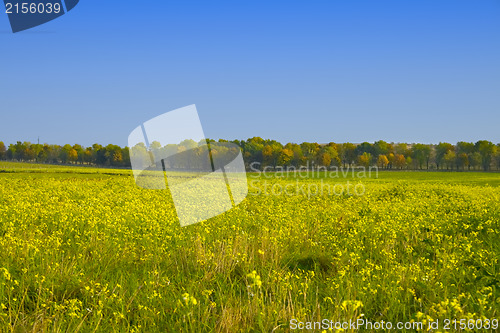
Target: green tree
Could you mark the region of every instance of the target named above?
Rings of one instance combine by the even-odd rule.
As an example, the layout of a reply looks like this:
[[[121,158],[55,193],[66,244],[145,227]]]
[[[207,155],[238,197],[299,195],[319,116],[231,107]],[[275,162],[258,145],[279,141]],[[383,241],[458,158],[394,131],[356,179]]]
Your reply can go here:
[[[84,160],[84,149],[81,145],[77,144],[75,144],[74,146],[73,144],[73,148],[77,153],[77,161],[81,164],[83,164]]]
[[[447,169],[453,169],[453,166],[456,165],[456,154],[453,150],[449,150],[445,155],[444,157],[444,161],[447,167]]]
[[[96,143],[92,145],[92,163],[100,165],[102,165],[106,162],[105,161],[104,153],[102,145]]]
[[[84,152],[83,161],[88,164],[90,165],[92,162],[92,147],[87,147]]]
[[[411,154],[411,149],[408,148],[408,144],[404,143],[399,143],[394,146],[394,150],[395,154],[403,155],[408,156]]]
[[[445,162],[445,157],[448,152],[454,150],[454,146],[452,144],[444,142],[440,142],[435,148],[436,154],[435,160],[437,169],[441,169],[440,168]]]
[[[461,167],[464,171],[465,169],[465,167],[469,167],[469,158],[467,154],[463,152],[458,155],[457,160],[458,167]]]
[[[305,161],[303,162],[309,163],[309,167],[313,166],[312,165],[317,159],[318,154],[321,148],[319,144],[315,143],[303,142],[301,145],[302,150]]]
[[[498,146],[497,147],[495,157],[497,166],[497,170],[500,170],[500,143],[496,145]]]
[[[332,159],[332,164],[338,166],[342,165],[341,164],[341,159],[339,155],[339,153],[337,149],[338,145],[332,142],[330,142],[325,148],[329,153]]]
[[[293,153],[293,158],[291,162],[291,165],[298,167],[303,163],[304,159],[301,146],[297,144],[293,143],[289,143],[285,145],[285,148],[292,151]]]
[[[269,166],[273,164],[273,149],[270,145],[266,145],[262,150],[262,156],[263,162],[265,166]]]
[[[49,158],[50,149],[51,149],[50,145],[46,144],[42,144],[44,145],[41,145],[41,149],[38,154],[38,161],[42,163],[47,163]]]
[[[32,159],[38,162],[39,161],[41,156],[40,155],[43,150],[43,145],[39,144],[30,144],[28,148],[29,148],[30,152],[27,154],[32,156]]]
[[[128,147],[125,147],[121,149],[121,152],[123,161],[123,165],[128,167],[129,166],[131,165],[130,158],[130,151]]]
[[[122,164],[123,159],[121,149],[122,148],[116,145],[110,144],[104,148],[105,165],[117,166],[121,166]]]
[[[484,171],[488,171],[490,168],[491,163],[492,159],[496,152],[496,148],[497,148],[494,144],[488,141],[484,140],[479,140],[481,141],[476,142],[475,146],[477,151],[480,153],[481,157],[481,163]]]
[[[475,152],[475,147],[474,143],[461,141],[456,144],[456,153],[458,157],[458,162],[462,168],[468,167],[469,170],[471,166],[470,162],[472,154]]]
[[[62,163],[68,163],[69,160],[70,162],[70,151],[73,149],[71,145],[67,144],[63,146],[59,153],[59,158]]]
[[[0,141],[0,160],[2,160],[6,159],[6,154],[7,150],[5,145],[4,143]]]
[[[61,162],[59,158],[60,152],[61,154],[62,147],[58,145],[50,145],[49,153],[48,157],[48,161],[52,163],[59,163]]]
[[[354,144],[347,142],[349,143],[346,143],[342,144],[340,157],[342,162],[345,168],[346,166],[353,164],[356,160],[356,147]]]
[[[421,144],[414,144],[412,148],[412,155],[415,160],[416,160],[419,166],[419,170],[423,168],[423,164],[426,164],[426,168],[429,169],[429,163],[431,155],[431,148],[429,145]]]
[[[254,137],[252,138],[247,140],[247,141],[244,146],[244,154],[245,162],[249,165],[255,162],[259,163],[263,163],[263,156],[262,152],[264,147],[264,141],[262,138],[258,137]]]
[[[11,150],[12,151],[13,159],[20,161],[24,160],[24,152],[25,148],[22,143],[23,142],[17,141],[16,144],[12,145],[9,146],[9,150]]]
[[[317,162],[319,165],[329,167],[332,163],[336,165],[340,165],[340,159],[337,152],[336,145],[333,143],[329,143],[328,145],[324,145],[320,150],[318,154],[318,158]]]
[[[357,156],[360,156],[366,153],[370,154],[372,157],[375,153],[375,150],[373,145],[367,142],[364,142],[355,147],[357,148],[355,150]]]
[[[382,140],[378,140],[380,141],[376,141],[373,146],[374,150],[375,157],[378,158],[378,156],[382,155],[386,155],[392,152],[394,150],[393,149],[392,145]]]
[[[13,158],[14,159],[18,161],[23,161],[31,159],[32,154],[29,150],[29,147],[30,143],[28,142],[23,142],[17,141],[15,145],[11,145],[9,146],[9,150],[11,150],[11,154]]]
[[[469,160],[469,164],[472,169],[475,170],[481,167],[481,154],[478,152],[473,152],[470,157]]]
[[[406,159],[406,164],[407,166],[411,166],[413,162],[413,160],[411,156],[407,156]]]

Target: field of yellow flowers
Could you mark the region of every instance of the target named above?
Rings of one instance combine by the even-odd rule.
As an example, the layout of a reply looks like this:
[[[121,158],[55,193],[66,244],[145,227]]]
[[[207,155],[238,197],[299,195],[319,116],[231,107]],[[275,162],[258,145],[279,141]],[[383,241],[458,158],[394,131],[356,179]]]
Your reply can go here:
[[[204,222],[181,228],[171,199],[166,191],[141,189],[136,186],[129,170],[96,169],[84,167],[60,167],[0,162],[0,332],[281,332],[290,330],[290,320],[304,321],[347,321],[361,318],[396,322],[456,319],[498,319],[500,307],[500,173],[467,173],[381,172],[377,177],[360,180],[366,188],[364,195],[267,195],[251,189],[247,198],[236,208]],[[274,178],[265,180],[279,185],[297,180]],[[321,181],[316,176],[299,181],[309,184]],[[345,182],[345,179],[321,179],[326,182]]]

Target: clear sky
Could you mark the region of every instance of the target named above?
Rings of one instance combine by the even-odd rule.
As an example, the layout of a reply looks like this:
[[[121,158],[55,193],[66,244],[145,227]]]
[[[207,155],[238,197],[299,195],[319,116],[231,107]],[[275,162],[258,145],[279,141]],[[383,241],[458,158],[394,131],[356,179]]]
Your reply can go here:
[[[238,139],[259,136],[285,142],[357,142],[378,140],[427,143],[488,140],[500,143],[500,0],[426,0],[232,1],[123,1],[81,0],[79,5],[63,17],[31,30],[12,35],[6,13],[0,12],[0,141],[11,143],[17,140],[63,144],[67,143],[89,145],[93,143],[126,145],[129,132],[148,119],[168,111],[195,103],[208,138]]]

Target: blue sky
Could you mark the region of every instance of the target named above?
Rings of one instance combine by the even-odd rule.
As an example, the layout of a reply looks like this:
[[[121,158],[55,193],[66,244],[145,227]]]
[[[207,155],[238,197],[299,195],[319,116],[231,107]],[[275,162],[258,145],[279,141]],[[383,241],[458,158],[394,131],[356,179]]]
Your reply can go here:
[[[0,140],[9,143],[21,140],[63,144],[74,143],[89,145],[93,143],[126,145],[129,132],[144,121],[170,110],[196,103],[207,138],[239,139],[258,136],[285,142],[357,142],[378,140],[427,143],[487,140],[500,142],[500,0],[316,1],[113,1],[81,0],[79,5],[63,17],[28,31],[12,35],[6,14],[0,12]]]

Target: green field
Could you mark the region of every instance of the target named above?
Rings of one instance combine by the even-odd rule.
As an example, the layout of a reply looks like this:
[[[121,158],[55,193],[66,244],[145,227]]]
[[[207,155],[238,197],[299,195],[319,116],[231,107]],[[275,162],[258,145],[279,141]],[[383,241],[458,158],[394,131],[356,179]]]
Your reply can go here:
[[[428,323],[439,319],[441,328],[445,319],[487,320],[500,319],[500,235],[500,173],[446,172],[381,172],[369,178],[347,177],[333,178],[320,175],[279,177],[249,174],[250,194],[239,206],[207,221],[181,229],[169,191],[140,189],[136,186],[130,170],[101,169],[0,162],[0,332],[285,332],[291,330],[290,319],[303,322],[327,319],[335,322],[362,319],[371,321]],[[299,192],[291,195],[272,190],[291,185],[305,187],[345,185],[347,181],[364,186],[364,195]],[[448,332],[458,331],[452,323]],[[266,184],[268,191],[258,191]]]

